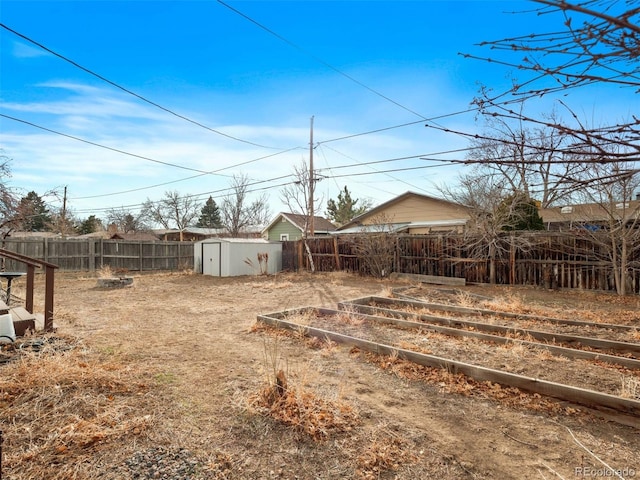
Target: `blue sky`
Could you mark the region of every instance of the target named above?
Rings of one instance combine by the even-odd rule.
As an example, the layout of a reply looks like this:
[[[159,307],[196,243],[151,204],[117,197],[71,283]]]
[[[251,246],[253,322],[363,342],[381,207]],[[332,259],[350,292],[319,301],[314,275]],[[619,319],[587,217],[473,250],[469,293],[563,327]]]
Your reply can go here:
[[[250,177],[254,196],[266,194],[273,214],[286,209],[281,200],[282,185],[290,181],[294,166],[309,160],[310,120],[314,116],[314,165],[323,179],[316,186],[323,205],[346,185],[354,196],[378,204],[408,190],[437,196],[434,184],[454,181],[458,168],[447,163],[419,160],[419,155],[445,159],[463,159],[464,153],[436,154],[469,146],[466,138],[425,128],[425,119],[467,110],[481,83],[501,92],[509,87],[513,73],[500,65],[462,58],[460,52],[489,56],[496,54],[476,45],[483,41],[562,29],[562,17],[529,13],[537,5],[523,1],[227,1],[228,6],[216,1],[1,1],[0,20],[6,26],[123,88],[114,86],[57,57],[4,28],[0,29],[0,147],[11,162],[11,187],[24,194],[34,189],[40,195],[67,187],[69,208],[81,219],[93,214],[101,218],[107,209],[124,207],[134,212],[145,199],[159,200],[168,189],[205,200],[210,194],[220,203],[235,173]],[[633,103],[613,86],[611,91],[572,96],[573,108],[595,123],[629,117]],[[473,112],[441,118],[438,124],[470,133],[481,129]],[[127,89],[167,110],[161,109],[122,90]],[[45,200],[55,207],[61,201],[48,195]]]

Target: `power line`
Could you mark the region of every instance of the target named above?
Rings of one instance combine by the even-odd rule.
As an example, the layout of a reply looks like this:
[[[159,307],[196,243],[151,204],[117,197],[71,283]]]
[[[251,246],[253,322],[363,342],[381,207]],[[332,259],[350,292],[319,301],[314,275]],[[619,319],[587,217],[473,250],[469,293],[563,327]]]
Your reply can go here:
[[[228,187],[226,188],[194,194],[184,195],[180,198],[189,199],[202,200],[206,197],[218,198],[224,198],[226,192],[232,193],[235,187]],[[133,204],[123,205],[119,207],[111,207],[93,208],[76,210],[77,213],[107,212],[115,208],[128,209],[141,209],[146,202]],[[286,175],[264,180],[256,181],[251,183],[247,183],[246,186],[253,186],[284,179],[285,178],[291,177],[291,175]],[[284,186],[295,183],[295,180],[281,184],[247,190],[245,193],[251,193]],[[150,202],[153,204],[159,203],[163,200],[159,200]]]
[[[222,5],[280,40],[308,56],[314,60],[374,94],[412,114],[417,116],[424,120],[426,120],[424,116],[405,106],[387,96],[372,88],[348,74],[316,56],[269,28],[252,18],[221,0],[216,0]]]
[[[356,173],[352,173],[340,175],[329,176],[326,178],[336,178],[356,176],[373,175],[383,173],[388,173],[408,171],[423,169],[440,167],[440,165],[422,165],[424,166],[410,167],[380,171],[366,172]]]
[[[437,120],[480,110],[478,107],[468,109],[459,111],[427,118],[423,118],[417,121],[392,126],[349,135],[315,143],[317,145],[354,138],[357,137],[381,132],[404,127],[423,123]]]
[[[40,43],[13,29],[0,22],[0,27],[27,41],[53,55],[69,63],[79,69],[126,93],[135,97],[142,101],[174,116],[212,132],[227,138],[243,143],[262,148],[273,149],[279,149],[276,147],[266,146],[239,138],[225,133],[207,126],[197,121],[191,119],[159,104],[150,100],[145,97],[130,90],[85,67],[70,59],[54,51]]]
[[[203,174],[211,174],[209,172],[180,165],[162,161],[147,157],[131,153],[118,149],[100,144],[78,137],[53,130],[36,124],[31,122],[0,113],[0,117],[6,118],[18,122],[58,135],[94,146],[132,157],[185,170],[197,172]],[[222,176],[229,176],[227,175],[216,174]]]
[[[399,169],[386,171],[381,171],[377,170],[370,165],[369,162],[364,162],[353,166],[366,166],[375,171],[374,172],[370,172],[358,174],[341,175],[337,175],[325,176],[325,178],[338,178],[348,176],[357,176],[369,174],[377,174],[382,173],[397,182],[403,183],[415,189],[421,190],[425,191],[422,188],[400,179],[399,179],[389,174],[396,171],[403,171],[403,169]],[[330,147],[324,146],[345,157],[355,161],[356,160],[349,156]],[[376,162],[370,162],[371,164]],[[341,168],[339,167],[333,167],[336,168]]]
[[[74,200],[83,199],[88,199],[104,197],[109,197],[115,195],[130,193],[154,188],[197,178],[211,174],[218,174],[218,172],[232,168],[236,168],[244,165],[292,151],[303,147],[293,147],[293,148],[272,154],[225,167],[219,169],[188,177],[159,184],[122,191],[90,196],[80,197],[73,197]]]

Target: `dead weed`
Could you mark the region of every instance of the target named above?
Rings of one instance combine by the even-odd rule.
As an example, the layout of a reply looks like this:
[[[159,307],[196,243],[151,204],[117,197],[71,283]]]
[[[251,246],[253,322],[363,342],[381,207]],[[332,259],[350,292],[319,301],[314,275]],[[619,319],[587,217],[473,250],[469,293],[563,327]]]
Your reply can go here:
[[[37,350],[22,350],[17,358],[3,366],[0,378],[0,408],[3,412],[2,420],[4,467],[18,478],[80,478],[77,466],[90,464],[93,453],[107,448],[125,437],[141,435],[153,422],[153,415],[149,412],[141,415],[135,406],[149,389],[140,374],[131,367],[118,363],[101,361],[81,347],[77,349],[73,338],[65,338],[66,348],[61,348],[60,344],[46,343]],[[56,465],[56,476],[51,477],[51,465]]]
[[[306,387],[289,385],[285,373],[281,370],[277,373],[275,383],[266,384],[257,392],[248,396],[248,406],[259,414],[266,415],[309,435],[313,440],[320,441],[328,439],[331,434],[351,431],[359,422],[359,416],[353,407],[344,401],[326,399],[321,397]]]
[[[372,437],[368,444],[364,448],[363,452],[357,457],[357,475],[364,480],[375,480],[379,478],[382,472],[390,470],[398,470],[402,464],[415,462],[417,458],[410,450],[408,443],[397,435],[387,429],[379,429]]]

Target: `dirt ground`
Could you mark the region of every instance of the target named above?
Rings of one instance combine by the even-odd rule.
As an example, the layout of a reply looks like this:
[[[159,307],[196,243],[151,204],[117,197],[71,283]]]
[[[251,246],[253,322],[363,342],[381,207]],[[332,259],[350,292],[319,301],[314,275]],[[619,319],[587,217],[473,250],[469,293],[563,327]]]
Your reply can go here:
[[[640,430],[600,418],[573,406],[553,401],[514,402],[476,392],[451,389],[441,377],[403,375],[400,368],[381,368],[396,360],[377,359],[335,344],[313,345],[299,335],[277,335],[268,329],[256,328],[256,315],[307,306],[335,307],[338,302],[368,295],[388,295],[392,287],[411,284],[365,278],[348,274],[293,274],[219,279],[185,272],[134,275],[134,286],[117,289],[98,288],[95,275],[56,273],[56,338],[70,347],[50,354],[67,357],[66,371],[80,371],[72,381],[55,380],[64,373],[59,363],[23,391],[18,387],[20,360],[0,365],[0,408],[4,440],[2,478],[20,480],[35,478],[118,479],[140,478],[203,479],[281,479],[564,478],[632,478],[640,475]],[[492,297],[516,298],[520,304],[549,316],[636,324],[640,329],[640,298],[600,294],[520,288],[468,286],[463,290]],[[300,424],[283,423],[254,401],[281,368],[290,386],[312,398],[330,402],[313,417],[319,422],[343,414],[340,428],[311,432]],[[150,463],[166,462],[166,452],[187,452],[193,468],[171,476],[153,469]],[[18,406],[31,403],[41,412],[67,405],[59,415],[45,414],[27,421]],[[36,356],[31,369],[45,368],[46,358]],[[101,379],[92,392],[82,389],[92,379]],[[89,440],[72,440],[92,428]],[[143,461],[140,452],[155,453]]]

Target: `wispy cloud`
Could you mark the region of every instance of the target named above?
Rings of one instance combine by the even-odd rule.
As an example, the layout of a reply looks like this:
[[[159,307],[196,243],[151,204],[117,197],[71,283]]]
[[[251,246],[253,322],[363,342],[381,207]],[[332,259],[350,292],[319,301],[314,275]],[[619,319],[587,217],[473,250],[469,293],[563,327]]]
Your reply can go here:
[[[12,46],[11,51],[14,57],[23,59],[41,57],[52,56],[49,53],[37,47],[18,41],[12,41]]]

